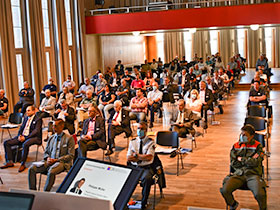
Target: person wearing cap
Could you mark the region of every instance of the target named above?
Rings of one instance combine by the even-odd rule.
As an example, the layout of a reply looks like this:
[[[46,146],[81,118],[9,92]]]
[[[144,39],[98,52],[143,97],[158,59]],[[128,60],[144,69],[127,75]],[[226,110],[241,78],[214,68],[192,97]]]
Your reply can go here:
[[[239,135],[239,139],[233,146],[230,153],[230,164],[231,172],[223,181],[223,187],[219,190],[224,198],[227,205],[230,206],[230,210],[234,210],[238,208],[239,203],[235,200],[232,194],[235,190],[239,189],[246,185],[253,194],[258,203],[260,210],[267,210],[267,205],[266,184],[262,178],[263,170],[262,162],[264,155],[263,148],[260,142],[259,142],[254,139],[255,131],[254,126],[247,124],[241,128],[241,134]]]

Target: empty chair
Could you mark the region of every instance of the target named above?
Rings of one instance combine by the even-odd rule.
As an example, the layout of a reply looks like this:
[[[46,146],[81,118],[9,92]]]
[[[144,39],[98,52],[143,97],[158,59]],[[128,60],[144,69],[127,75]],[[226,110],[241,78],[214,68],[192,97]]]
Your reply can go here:
[[[266,120],[264,118],[260,117],[252,117],[250,116],[245,118],[245,123],[243,124],[250,124],[255,128],[256,132],[256,133],[264,135],[267,135],[267,131]]]
[[[3,140],[3,136],[5,128],[8,132],[11,139],[12,137],[9,130],[11,129],[18,128],[21,123],[22,123],[22,119],[23,115],[22,113],[11,113],[9,116],[8,123],[4,125],[1,126],[2,131],[1,138],[1,143]]]
[[[162,146],[170,147],[178,149],[174,152],[178,153],[177,162],[177,177],[179,174],[179,162],[181,158],[181,160],[182,169],[184,168],[183,163],[182,154],[180,150],[179,141],[178,133],[177,132],[167,131],[159,131],[157,134],[156,140],[156,144]]]
[[[248,109],[248,116],[262,117],[265,118],[267,117],[266,108],[264,106],[256,105],[251,105],[253,106],[249,106]]]

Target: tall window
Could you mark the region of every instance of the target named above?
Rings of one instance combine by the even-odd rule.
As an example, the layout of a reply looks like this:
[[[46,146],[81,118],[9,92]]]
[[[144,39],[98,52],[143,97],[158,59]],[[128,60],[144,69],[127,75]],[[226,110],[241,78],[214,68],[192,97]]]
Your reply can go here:
[[[211,53],[212,55],[218,52],[218,31],[216,30],[210,30],[210,45]]]
[[[192,60],[192,33],[190,32],[184,32],[184,38],[185,54],[185,58],[188,62]]]
[[[245,57],[245,29],[237,29],[237,39],[239,52],[241,56],[241,57]]]
[[[164,35],[163,33],[159,33],[156,35],[157,47],[157,53],[158,57],[160,57],[163,63],[165,62],[164,51]]]
[[[48,78],[52,77],[51,72],[51,63],[50,54],[51,48],[50,50],[51,45],[51,41],[50,26],[49,4],[49,0],[41,0],[42,6],[43,23],[44,31],[45,50],[45,55],[47,70],[47,74]]]
[[[22,59],[24,51],[23,50],[24,45],[23,42],[23,35],[22,31],[23,31],[22,25],[21,10],[21,5],[20,0],[11,0],[12,17],[13,23],[14,42],[16,50],[16,60],[18,79],[19,77],[18,81],[19,89],[23,88],[23,83],[24,79],[23,74],[23,59]]]
[[[265,36],[266,52],[266,57],[267,57],[269,62],[273,61],[272,60],[272,28],[265,28]]]
[[[73,64],[72,66],[73,60],[73,54],[72,49],[73,51],[72,42],[72,24],[71,11],[71,7],[70,0],[64,0],[65,8],[66,20],[67,30],[67,34],[69,49],[69,62],[70,70],[72,78],[73,78]]]

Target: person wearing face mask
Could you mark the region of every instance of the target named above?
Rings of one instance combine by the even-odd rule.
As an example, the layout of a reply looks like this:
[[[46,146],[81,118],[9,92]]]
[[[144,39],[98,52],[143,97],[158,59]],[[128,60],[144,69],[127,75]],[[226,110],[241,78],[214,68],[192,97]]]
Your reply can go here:
[[[263,148],[260,142],[256,141],[254,138],[255,130],[252,125],[247,124],[241,128],[241,133],[239,137],[239,141],[234,144],[231,150],[230,154],[230,158],[231,174],[226,177],[223,182],[223,187],[219,190],[224,198],[226,203],[230,206],[230,210],[234,210],[238,208],[239,203],[235,200],[232,194],[235,190],[240,188],[245,185],[251,190],[254,196],[258,203],[260,210],[267,210],[267,205],[266,184],[262,178],[263,168],[262,163],[264,155]]]
[[[74,94],[74,90],[76,85],[74,81],[71,79],[71,75],[68,75],[67,79],[65,82],[64,80],[63,87],[67,87],[70,93],[71,92],[73,94]]]
[[[202,103],[199,97],[199,94],[197,90],[195,89],[193,89],[190,94],[190,98],[186,96],[188,95],[186,94],[185,93],[184,99],[186,104],[186,108],[189,110],[190,110],[199,118],[201,117],[201,113]]]
[[[154,82],[152,83],[153,91],[150,91],[147,96],[148,100],[148,108],[150,112],[150,121],[149,128],[153,128],[154,116],[155,111],[159,110],[160,114],[160,118],[162,117],[162,113],[160,108],[161,106],[162,99],[163,93],[159,90],[158,89],[158,83],[156,82]]]
[[[135,139],[131,140],[129,146],[127,154],[127,161],[132,165],[136,167],[142,168],[144,170],[142,175],[140,179],[141,180],[141,184],[143,188],[142,190],[142,194],[141,209],[146,209],[147,205],[147,202],[150,192],[151,185],[153,184],[153,180],[152,178],[154,174],[152,167],[152,165],[155,155],[155,145],[154,141],[150,138],[146,136],[147,132],[147,126],[145,122],[140,122],[137,131],[137,136]]]

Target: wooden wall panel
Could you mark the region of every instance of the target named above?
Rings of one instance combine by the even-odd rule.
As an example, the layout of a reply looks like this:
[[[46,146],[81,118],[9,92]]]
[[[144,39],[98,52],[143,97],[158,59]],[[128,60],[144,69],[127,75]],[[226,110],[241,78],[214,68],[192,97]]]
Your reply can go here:
[[[123,35],[125,36],[102,36],[101,39],[102,47],[103,61],[104,67],[111,66],[109,67],[114,67],[114,66],[117,62],[117,60],[121,60],[123,64],[130,64],[143,63],[144,61],[144,40],[143,36],[142,36]]]

